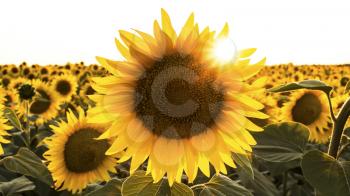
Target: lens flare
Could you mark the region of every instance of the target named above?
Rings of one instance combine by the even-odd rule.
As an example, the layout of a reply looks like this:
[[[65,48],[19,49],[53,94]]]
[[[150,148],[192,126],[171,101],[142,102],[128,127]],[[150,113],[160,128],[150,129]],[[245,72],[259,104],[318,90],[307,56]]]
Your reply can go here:
[[[234,62],[235,58],[236,60],[237,53],[237,49],[235,44],[231,39],[227,38],[223,39],[220,39],[214,44],[212,54],[215,59],[221,63],[227,63]]]

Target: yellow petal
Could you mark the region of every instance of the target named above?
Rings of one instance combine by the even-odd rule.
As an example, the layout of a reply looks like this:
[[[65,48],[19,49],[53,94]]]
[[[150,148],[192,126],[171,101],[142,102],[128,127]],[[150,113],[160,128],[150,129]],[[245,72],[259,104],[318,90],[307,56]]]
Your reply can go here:
[[[117,47],[117,48],[122,55],[126,60],[131,60],[131,57],[129,53],[128,48],[123,45],[118,39],[115,39],[115,43]]]
[[[173,27],[169,16],[165,10],[163,9],[161,9],[162,23],[162,28],[165,33],[170,37],[173,42],[176,40],[176,33]]]
[[[183,43],[191,32],[194,27],[194,13],[191,13],[191,14],[187,20],[181,31],[177,40],[177,44],[176,44],[177,46],[181,45],[182,47]]]
[[[229,33],[229,28],[228,23],[225,23],[224,27],[223,28],[220,33],[219,32],[218,38],[221,38],[228,37]]]
[[[244,49],[240,51],[239,52],[239,58],[246,58],[252,55],[256,50],[256,48],[247,48],[249,49]]]

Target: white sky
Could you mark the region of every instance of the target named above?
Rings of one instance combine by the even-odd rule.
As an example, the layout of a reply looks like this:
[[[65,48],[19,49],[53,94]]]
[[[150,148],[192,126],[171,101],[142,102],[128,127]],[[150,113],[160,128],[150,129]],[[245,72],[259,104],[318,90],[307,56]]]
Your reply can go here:
[[[68,62],[77,62],[96,63],[95,56],[102,56],[113,59],[121,58],[114,45],[114,37],[118,36],[117,30],[135,28],[151,33],[154,19],[160,19],[160,8],[166,8],[178,32],[191,12],[195,12],[196,20],[201,28],[207,25],[219,31],[226,21],[231,25],[231,37],[239,48],[254,47],[258,48],[257,57],[267,56],[267,64],[287,63],[292,62],[296,64],[325,64],[350,63],[350,5],[347,1],[333,0],[326,1],[318,0],[233,0],[229,1],[211,0],[127,0],[123,1],[113,0],[60,0],[56,1],[48,0],[22,0],[0,0],[0,64],[14,63],[18,64],[22,62],[45,64],[64,64]]]

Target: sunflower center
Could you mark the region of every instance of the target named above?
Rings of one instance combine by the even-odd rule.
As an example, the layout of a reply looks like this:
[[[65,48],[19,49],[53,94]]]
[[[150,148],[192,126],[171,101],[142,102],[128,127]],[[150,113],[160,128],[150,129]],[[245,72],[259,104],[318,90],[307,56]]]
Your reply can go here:
[[[41,89],[37,89],[36,92],[40,94],[40,98],[35,100],[31,105],[29,109],[30,111],[30,113],[38,115],[39,114],[41,114],[47,111],[49,108],[51,104],[51,99],[49,95],[43,90]]]
[[[174,79],[167,84],[165,91],[165,96],[171,104],[172,103],[177,105],[184,104],[189,98],[190,100],[190,87],[188,83],[184,80],[178,79]]]
[[[62,95],[66,95],[70,93],[71,89],[71,85],[68,81],[64,80],[61,80],[57,82],[56,87],[56,91],[60,93]]]
[[[322,105],[318,97],[313,94],[309,93],[307,93],[297,100],[295,105],[292,109],[292,116],[294,121],[302,123],[306,125],[309,125],[316,121],[320,116],[322,112]]]
[[[69,171],[78,173],[82,173],[86,172],[91,171],[98,168],[102,164],[105,159],[105,152],[110,146],[107,140],[95,140],[100,134],[96,129],[89,127],[85,127],[87,128],[82,128],[71,135],[65,145],[64,152],[64,157],[66,166]]]
[[[224,87],[216,82],[217,76],[214,70],[195,61],[193,57],[189,55],[183,55],[178,53],[174,53],[154,62],[151,66],[147,66],[145,71],[135,84],[134,108],[136,115],[151,132],[159,136],[176,139],[187,138],[200,134],[215,126],[215,121],[222,109],[224,98]]]
[[[90,86],[86,89],[86,95],[93,95],[96,91]]]

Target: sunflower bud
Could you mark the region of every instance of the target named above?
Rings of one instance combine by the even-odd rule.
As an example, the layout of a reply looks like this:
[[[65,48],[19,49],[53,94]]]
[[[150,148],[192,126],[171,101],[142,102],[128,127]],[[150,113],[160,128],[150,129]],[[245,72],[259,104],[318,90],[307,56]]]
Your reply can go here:
[[[24,84],[18,89],[19,95],[21,100],[28,100],[32,99],[32,98],[35,94],[35,89],[29,84]]]

